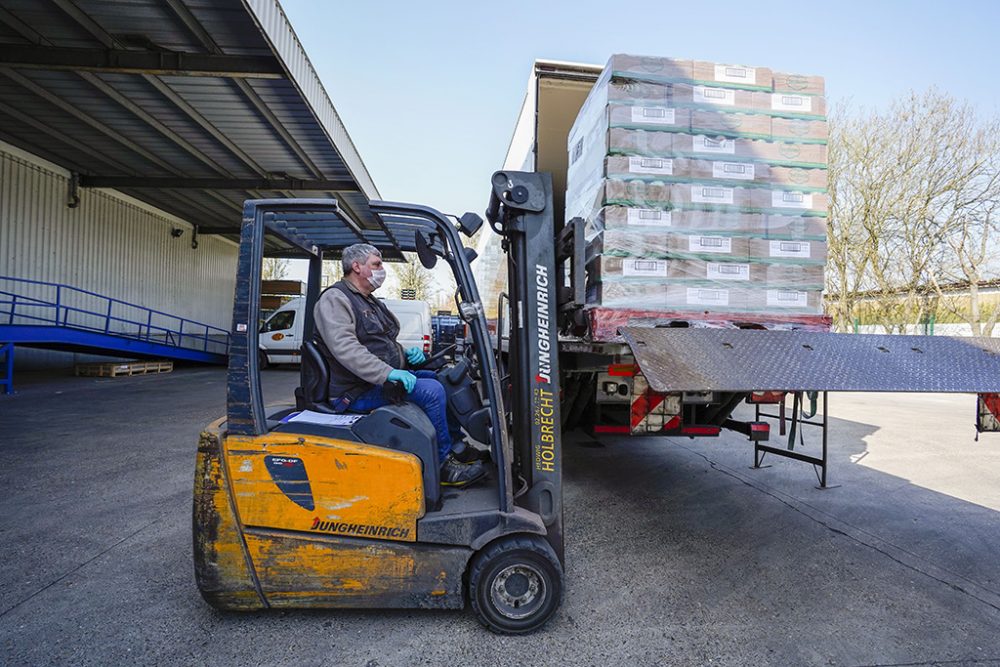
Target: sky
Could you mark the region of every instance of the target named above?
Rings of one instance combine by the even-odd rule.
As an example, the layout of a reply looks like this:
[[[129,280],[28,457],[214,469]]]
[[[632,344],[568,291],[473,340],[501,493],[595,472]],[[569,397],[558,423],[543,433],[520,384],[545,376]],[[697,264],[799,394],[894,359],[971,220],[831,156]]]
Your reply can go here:
[[[984,117],[1000,114],[1000,76],[997,72],[1000,2],[964,0],[938,1],[839,0],[835,2],[733,1],[528,2],[513,0],[504,3],[436,1],[425,2],[281,0],[283,7],[383,198],[426,204],[448,213],[482,212],[487,202],[490,175],[502,165],[535,58],[602,64],[614,53],[663,56],[757,66],[825,77],[830,103],[849,99],[853,106],[882,108],[911,91],[935,87],[973,105]]]

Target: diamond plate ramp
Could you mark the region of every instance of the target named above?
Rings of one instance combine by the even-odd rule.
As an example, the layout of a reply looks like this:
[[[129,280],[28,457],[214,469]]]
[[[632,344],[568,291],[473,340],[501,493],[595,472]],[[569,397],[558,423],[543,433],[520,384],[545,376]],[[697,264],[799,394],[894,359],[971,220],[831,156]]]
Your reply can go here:
[[[743,392],[768,390],[785,391],[825,390],[830,391],[978,393],[1000,391],[1000,340],[989,338],[963,338],[940,336],[908,336],[727,329],[656,328],[624,327],[621,331],[650,387],[658,392],[691,391]]]

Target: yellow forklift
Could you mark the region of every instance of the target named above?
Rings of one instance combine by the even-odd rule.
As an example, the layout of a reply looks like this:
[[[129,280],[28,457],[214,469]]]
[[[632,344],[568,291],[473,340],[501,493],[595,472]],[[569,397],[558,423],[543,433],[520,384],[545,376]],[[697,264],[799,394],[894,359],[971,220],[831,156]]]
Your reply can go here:
[[[219,609],[334,607],[463,608],[468,600],[482,624],[500,633],[528,633],[542,626],[560,605],[563,587],[563,539],[558,361],[556,331],[556,277],[551,180],[547,174],[500,172],[494,175],[487,217],[507,248],[511,313],[509,351],[493,344],[471,266],[476,252],[463,246],[460,234],[471,236],[484,224],[479,216],[468,212],[456,221],[429,207],[380,201],[369,203],[381,223],[378,229],[364,229],[340,213],[336,199],[247,200],[243,214],[229,357],[226,417],[208,426],[200,437],[194,486],[193,539],[196,582],[206,602]],[[426,268],[444,259],[455,277],[457,309],[468,328],[468,338],[437,353],[429,362],[447,361],[436,373],[447,391],[449,407],[471,437],[488,447],[493,464],[486,482],[459,491],[440,487],[434,428],[422,410],[402,399],[366,414],[334,414],[327,399],[328,368],[313,339],[313,306],[318,298],[322,260],[359,241],[376,245],[387,259],[403,259],[402,252],[415,252]],[[274,235],[309,261],[301,383],[293,405],[264,408],[257,353],[261,271],[266,235]],[[511,373],[501,376],[504,361]]]

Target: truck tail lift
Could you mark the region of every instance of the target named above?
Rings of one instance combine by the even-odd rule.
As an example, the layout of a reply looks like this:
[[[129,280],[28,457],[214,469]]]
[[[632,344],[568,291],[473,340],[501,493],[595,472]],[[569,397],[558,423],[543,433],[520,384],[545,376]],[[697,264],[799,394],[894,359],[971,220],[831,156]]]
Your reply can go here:
[[[606,433],[714,436],[727,427],[754,440],[757,465],[766,452],[821,464],[823,485],[827,460],[762,445],[770,432],[761,412],[753,423],[733,420],[733,408],[751,396],[773,402],[791,392],[796,409],[803,391],[826,391],[917,391],[1000,392],[1000,348],[993,340],[841,335],[778,331],[624,327],[616,347],[593,346],[578,336],[584,299],[582,225],[555,228],[551,179],[546,173],[500,172],[493,175],[487,217],[508,255],[510,346],[493,346],[471,264],[477,254],[461,242],[482,227],[481,217],[467,213],[456,221],[425,206],[376,201],[369,206],[380,218],[379,228],[362,228],[341,214],[336,200],[252,200],[245,202],[237,270],[227,388],[227,415],[205,428],[199,440],[194,487],[193,542],[196,582],[206,602],[218,608],[359,607],[462,608],[468,601],[483,624],[500,633],[526,633],[541,627],[559,607],[563,589],[564,551],[561,436],[563,424],[595,406],[595,388],[607,391],[609,400],[598,404],[621,417],[603,424]],[[457,282],[457,308],[469,331],[437,375],[467,435],[489,448],[494,467],[486,482],[460,491],[441,491],[434,428],[422,410],[404,400],[363,414],[334,414],[328,402],[326,361],[311,342],[304,344],[301,382],[292,404],[264,408],[258,363],[259,290],[265,233],[272,234],[310,261],[303,338],[313,340],[313,307],[319,295],[322,260],[359,241],[377,246],[386,260],[403,260],[402,252],[415,252],[426,268],[444,259]],[[802,423],[794,409],[789,442]],[[995,411],[981,414],[980,424],[987,429]]]

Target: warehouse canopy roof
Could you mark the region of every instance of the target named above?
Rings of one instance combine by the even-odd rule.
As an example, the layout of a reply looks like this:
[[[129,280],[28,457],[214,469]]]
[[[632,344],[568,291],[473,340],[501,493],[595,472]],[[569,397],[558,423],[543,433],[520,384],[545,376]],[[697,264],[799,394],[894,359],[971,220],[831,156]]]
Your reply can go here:
[[[0,138],[78,174],[78,194],[86,197],[86,188],[110,187],[198,225],[200,234],[222,234],[237,240],[243,200],[250,198],[301,197],[336,197],[342,215],[358,228],[375,230],[382,227],[367,203],[380,195],[277,0],[149,0],[113,3],[100,0],[0,0]],[[280,253],[283,242],[272,238],[268,250]]]

